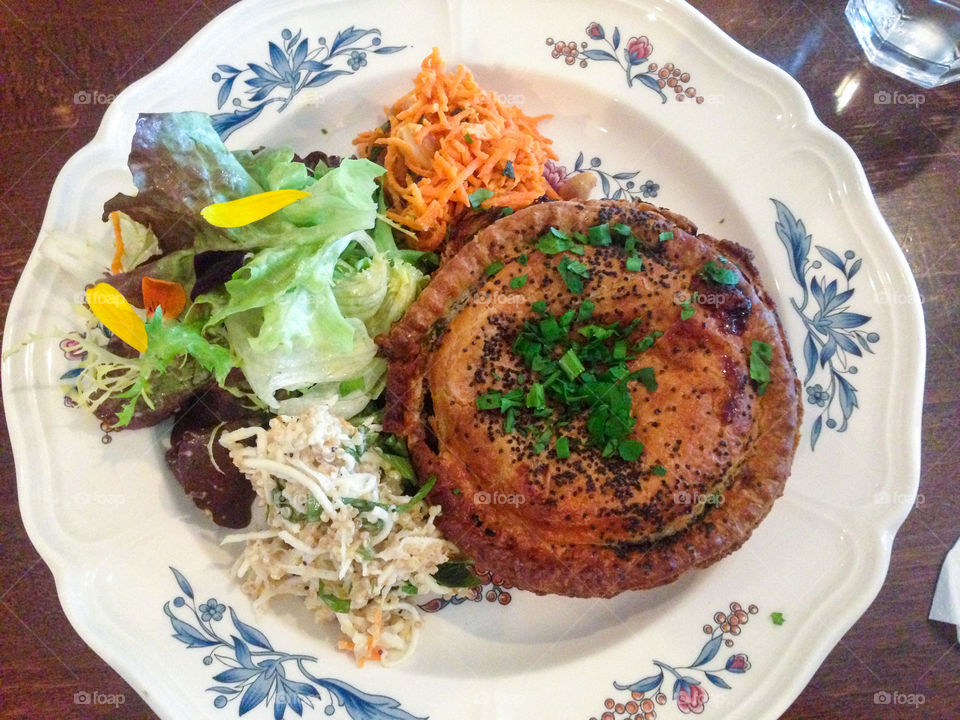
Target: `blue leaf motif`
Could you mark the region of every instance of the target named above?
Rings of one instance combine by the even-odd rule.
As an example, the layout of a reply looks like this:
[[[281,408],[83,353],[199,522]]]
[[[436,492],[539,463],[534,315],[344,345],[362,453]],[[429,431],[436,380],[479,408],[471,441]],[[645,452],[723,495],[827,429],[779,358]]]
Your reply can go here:
[[[854,290],[850,289],[839,293],[832,297],[822,311],[825,313],[830,313],[839,308],[854,295]]]
[[[818,358],[818,353],[816,343],[813,334],[808,331],[803,348],[804,357],[807,368],[807,372],[804,380],[804,384],[808,383],[812,377],[815,371]]]
[[[210,639],[192,626],[176,617],[169,608],[169,602],[164,605],[164,612],[168,615],[175,633],[174,637],[185,644],[190,648],[210,647],[219,644],[219,641]]]
[[[862,326],[871,320],[870,316],[849,312],[845,312],[833,315],[829,319],[829,323],[831,327],[836,328],[850,329]]]
[[[241,639],[235,636],[233,636],[235,654],[237,659],[243,667],[250,668],[255,668],[248,646]]]
[[[225,140],[235,131],[253,121],[263,110],[266,106],[262,104],[245,111],[235,111],[232,113],[220,113],[211,116],[211,123],[214,128],[222,139]]]
[[[376,54],[392,54],[403,50],[407,46],[382,46],[372,51]]]
[[[614,682],[614,687],[619,690],[628,690],[632,692],[648,692],[660,686],[663,680],[663,673],[662,671],[656,675],[647,677],[628,685],[624,685]]]
[[[706,642],[697,658],[691,665],[691,667],[698,667],[708,662],[714,658],[718,652],[723,642],[723,637],[719,635]]]
[[[206,689],[209,691],[214,692],[222,694],[235,694],[240,692],[240,690],[236,688],[225,686],[213,686]]]
[[[223,64],[220,64],[216,67],[222,72],[232,74],[238,74],[242,71],[232,66]]]
[[[630,180],[636,177],[639,173],[639,170],[634,172],[623,172],[614,174],[613,177],[618,180]]]
[[[591,60],[602,61],[616,61],[616,57],[607,51],[598,49],[589,49],[583,51],[582,55]]]
[[[172,567],[169,567],[173,574],[182,592],[191,599],[194,599],[194,594],[191,585],[183,575],[176,569]]]
[[[59,380],[68,380],[76,378],[84,372],[84,367],[76,367],[78,368],[73,368],[67,371],[60,376]]]
[[[862,353],[856,343],[847,335],[835,332],[830,335],[842,349],[858,357],[862,357]]]
[[[667,103],[667,96],[662,91],[657,80],[648,74],[640,73],[635,75],[633,79],[638,80],[646,86],[657,93],[661,97],[662,103]]]
[[[308,52],[308,41],[303,39],[297,47],[294,53],[292,63],[293,69],[299,69],[306,59]]]
[[[410,714],[402,709],[396,701],[388,697],[365,693],[344,682],[332,679],[311,678],[318,684],[327,689],[335,696],[353,720],[428,720]]]
[[[830,249],[820,245],[816,245],[815,247],[824,259],[839,270],[845,274],[846,272],[846,265],[842,258]]]
[[[217,108],[220,110],[229,98],[236,78],[236,76],[234,76],[224,81],[218,94],[217,103]]]
[[[270,58],[270,63],[276,73],[282,77],[291,71],[291,67],[289,63],[286,55],[283,50],[271,41],[268,45]]]
[[[714,674],[708,672],[704,672],[706,678],[714,685],[721,688],[727,689],[731,689],[731,686],[724,680],[720,677]]]
[[[308,60],[303,63],[302,68],[310,72],[317,72],[322,71],[327,69],[331,66],[330,63],[322,62],[314,60]]]
[[[252,64],[248,64],[249,69],[253,71],[258,77],[279,83],[282,78],[276,74],[257,64]]]
[[[832,373],[838,382],[840,390],[839,396],[841,409],[845,423],[848,418],[852,415],[854,408],[858,407],[858,402],[856,394],[856,390],[843,376],[836,372]]]
[[[823,419],[822,415],[817,417],[816,421],[815,421],[811,431],[811,449],[815,449],[815,447],[821,433],[823,424]]]
[[[216,675],[212,678],[215,682],[228,683],[241,683],[246,681],[255,676],[261,675],[264,669],[258,668],[244,668],[231,668]]]
[[[825,367],[837,351],[837,344],[832,334],[827,342],[823,346],[820,351],[820,363],[821,367]]]
[[[857,259],[853,264],[847,273],[848,280],[851,279],[858,273],[862,266],[862,259]]]
[[[574,169],[575,171],[579,171],[583,165],[584,159],[584,155],[582,151],[579,153],[575,162]]]
[[[620,44],[620,40],[621,38],[619,28],[615,26],[612,39],[612,43],[614,50],[618,49]]]
[[[351,44],[368,34],[373,33],[379,34],[379,30],[375,29],[369,30],[361,29],[357,29],[353,26],[350,27],[338,33],[330,49],[330,55],[334,55],[341,47]]]
[[[231,606],[230,611],[231,619],[235,627],[245,641],[249,644],[269,650],[274,650],[266,636],[259,630],[247,624],[240,621],[233,608]]]
[[[319,73],[304,85],[304,87],[318,87],[326,84],[338,76],[352,74],[348,71],[342,70],[336,70],[334,71],[327,71]]]
[[[806,232],[802,222],[798,222],[789,209],[781,201],[771,198],[776,208],[778,218],[775,228],[779,238],[788,251],[791,272],[796,282],[805,287],[804,276],[804,265],[810,250],[811,238]]]
[[[262,675],[249,685],[241,700],[238,712],[241,716],[258,706],[266,697],[271,688],[274,683],[275,675],[265,671]]]
[[[609,198],[611,189],[610,182],[606,174],[602,173],[597,173],[600,175],[601,183],[601,187],[603,196]]]

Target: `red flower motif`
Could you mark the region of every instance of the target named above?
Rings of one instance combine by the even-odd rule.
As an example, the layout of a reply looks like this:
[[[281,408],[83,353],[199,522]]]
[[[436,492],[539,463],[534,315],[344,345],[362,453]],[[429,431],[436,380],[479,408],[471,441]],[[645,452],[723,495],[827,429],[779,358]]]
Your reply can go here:
[[[677,705],[681,712],[685,714],[701,714],[709,697],[707,692],[699,685],[683,683],[679,690],[676,699]]]
[[[645,61],[652,53],[653,47],[649,40],[646,36],[631,37],[625,48],[625,51],[631,65],[636,65]]]
[[[592,40],[602,40],[605,36],[604,30],[600,24],[596,22],[591,22],[586,29],[586,33]]]
[[[750,669],[751,666],[747,656],[743,653],[739,653],[731,656],[727,661],[725,666],[728,671],[735,673],[743,673]]]

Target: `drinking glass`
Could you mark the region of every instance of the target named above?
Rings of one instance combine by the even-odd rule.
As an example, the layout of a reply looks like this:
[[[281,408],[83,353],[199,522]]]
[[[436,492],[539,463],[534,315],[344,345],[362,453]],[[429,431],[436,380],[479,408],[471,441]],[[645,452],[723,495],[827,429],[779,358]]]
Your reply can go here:
[[[928,89],[960,79],[960,0],[849,0],[846,9],[846,16],[869,60],[875,65]]]

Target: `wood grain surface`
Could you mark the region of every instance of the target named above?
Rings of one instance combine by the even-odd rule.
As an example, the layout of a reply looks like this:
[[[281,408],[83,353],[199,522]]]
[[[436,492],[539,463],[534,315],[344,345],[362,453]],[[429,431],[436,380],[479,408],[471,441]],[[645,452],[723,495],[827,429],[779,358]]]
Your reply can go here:
[[[921,497],[896,538],[888,578],[875,602],[824,661],[816,675],[783,717],[793,719],[960,718],[960,652],[954,627],[926,620],[940,564],[960,533],[960,323],[958,319],[960,270],[960,84],[924,92],[867,64],[843,18],[843,2],[831,0],[704,2],[694,4],[742,45],[789,71],[808,93],[819,117],[851,145],[863,163],[881,210],[906,255],[918,281],[927,327],[927,372],[923,423]],[[230,3],[219,0],[53,2],[49,0],[0,0],[0,318],[4,318],[18,278],[37,236],[52,183],[62,164],[94,136],[107,105],[73,101],[78,92],[114,94],[155,68]],[[18,509],[15,473],[4,419],[0,423],[0,719],[155,718],[138,695],[75,634],[59,604],[53,578],[27,538]],[[74,694],[81,691],[124,695],[122,707],[74,704]],[[924,703],[916,707],[875,704],[876,692],[922,695]],[[922,94],[922,104],[877,104],[875,92]],[[838,103],[837,88],[854,77],[860,86],[847,104]]]

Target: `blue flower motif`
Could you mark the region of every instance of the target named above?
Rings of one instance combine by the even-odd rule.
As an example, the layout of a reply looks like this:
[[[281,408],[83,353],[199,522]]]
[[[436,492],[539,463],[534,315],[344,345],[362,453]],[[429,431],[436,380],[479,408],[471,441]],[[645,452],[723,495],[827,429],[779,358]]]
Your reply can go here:
[[[644,198],[650,198],[657,197],[660,186],[652,180],[647,180],[644,184],[640,186],[640,190]]]
[[[808,395],[807,401],[811,404],[821,407],[825,407],[830,398],[830,394],[819,384],[815,384],[806,388]]]
[[[367,64],[366,52],[354,50],[351,54],[347,62],[351,69],[355,71]]]
[[[198,609],[201,614],[201,619],[204,621],[209,621],[212,619],[216,621],[222,620],[223,614],[226,610],[225,605],[217,602],[215,598],[210,598],[207,602],[200,605]]]

